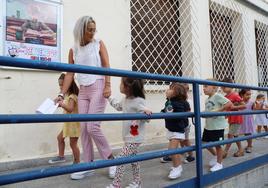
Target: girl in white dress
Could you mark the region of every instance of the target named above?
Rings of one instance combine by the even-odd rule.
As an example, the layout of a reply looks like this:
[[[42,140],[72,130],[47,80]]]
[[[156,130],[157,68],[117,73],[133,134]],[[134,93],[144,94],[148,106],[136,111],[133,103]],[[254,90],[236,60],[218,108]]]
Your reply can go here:
[[[262,129],[262,126],[265,130],[265,132],[268,132],[268,126],[267,128],[268,124],[268,114],[256,114],[255,119],[255,123],[257,126],[257,132],[260,133],[261,133]],[[258,94],[256,98],[255,105],[255,109],[258,110],[268,110],[268,105],[266,101],[265,100],[265,95],[263,94]]]

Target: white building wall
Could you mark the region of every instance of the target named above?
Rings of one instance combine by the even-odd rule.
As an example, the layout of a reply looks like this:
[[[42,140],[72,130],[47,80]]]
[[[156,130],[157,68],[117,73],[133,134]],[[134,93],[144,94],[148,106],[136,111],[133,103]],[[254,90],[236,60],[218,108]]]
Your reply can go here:
[[[130,0],[75,0],[63,0],[62,35],[62,62],[67,62],[68,49],[72,46],[73,40],[72,31],[76,20],[81,16],[86,15],[90,15],[95,18],[97,25],[97,33],[96,37],[101,38],[105,43],[109,53],[111,67],[121,69],[131,70],[131,49],[130,16]],[[0,68],[0,114],[16,114],[33,113],[38,105],[47,97],[54,98],[57,94],[59,90],[57,84],[58,72]],[[62,123],[51,123],[49,124],[18,124],[0,125],[0,162],[51,156],[56,155],[57,149],[57,142],[56,137],[61,128]],[[209,0],[195,0],[197,9],[196,15],[198,30],[198,40],[200,51],[195,53],[200,53],[200,68],[201,78],[205,79],[212,77],[212,68],[209,13]],[[256,58],[254,26],[254,19],[257,18],[268,24],[267,18],[252,10],[247,9],[247,13],[242,15],[242,19],[247,20],[250,32],[249,40],[251,41],[250,48],[252,53],[250,58],[246,60],[252,64],[250,70],[256,70]],[[166,142],[165,135],[164,120],[153,120],[148,124],[147,131],[147,144],[154,143],[161,143]],[[121,121],[115,122],[103,122],[102,127],[105,135],[113,148],[122,145],[121,132]],[[147,95],[147,100],[148,106],[155,112],[159,112],[162,108],[165,100],[164,93],[156,94],[152,93]],[[120,78],[112,77],[112,92],[114,96],[120,97],[119,88]],[[253,79],[247,79],[246,82],[252,85],[257,85],[257,71],[247,73],[246,77],[250,75]],[[116,112],[107,104],[106,112],[111,113]],[[67,146],[68,154],[71,149]],[[3,47],[0,44],[0,53]],[[202,93],[202,101],[205,97]],[[205,107],[202,102],[201,108]],[[192,131],[192,138],[195,132]],[[226,2],[221,1],[222,5]],[[62,113],[59,109],[58,113]]]

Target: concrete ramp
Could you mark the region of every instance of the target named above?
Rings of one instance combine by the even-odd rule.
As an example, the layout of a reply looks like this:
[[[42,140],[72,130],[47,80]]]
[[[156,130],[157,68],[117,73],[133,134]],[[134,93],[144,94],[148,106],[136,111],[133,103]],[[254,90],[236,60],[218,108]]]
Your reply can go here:
[[[70,175],[64,175],[30,181],[8,185],[0,187],[7,188],[103,188],[110,184],[112,180],[108,178],[108,173],[107,168],[95,170],[95,174],[82,180],[77,180],[75,181],[70,179]],[[159,159],[155,159],[153,160],[141,162],[141,174],[143,182],[143,188],[160,188],[175,184],[182,181],[192,178],[196,176],[195,171],[196,167],[195,162],[187,164],[183,164],[183,173],[181,178],[172,181],[167,178],[171,165],[170,163],[161,164]],[[245,173],[239,175],[218,183],[208,188],[268,188],[268,164],[258,167]],[[261,156],[268,153],[268,139],[262,139],[253,141],[253,153],[246,153],[245,156],[237,158],[231,155],[236,151],[236,147],[233,143],[228,157],[224,161],[224,167],[228,167],[239,163],[248,160]],[[47,159],[36,159],[35,162],[29,161],[14,162],[11,164],[2,164],[2,171],[4,165],[9,170],[0,172],[0,174],[4,174],[29,170],[44,168],[49,168],[50,166],[38,163],[38,161],[47,161]],[[132,173],[129,165],[127,165],[125,174],[123,178],[123,188],[132,181]],[[205,150],[203,152],[204,174],[210,173],[208,165],[209,158],[212,156]],[[166,144],[147,146],[143,148],[143,152],[153,150],[165,149]],[[16,169],[10,170],[12,167],[20,166],[22,163],[26,166],[32,164],[39,164],[39,166],[30,168]],[[244,147],[246,144],[244,141],[243,143]]]

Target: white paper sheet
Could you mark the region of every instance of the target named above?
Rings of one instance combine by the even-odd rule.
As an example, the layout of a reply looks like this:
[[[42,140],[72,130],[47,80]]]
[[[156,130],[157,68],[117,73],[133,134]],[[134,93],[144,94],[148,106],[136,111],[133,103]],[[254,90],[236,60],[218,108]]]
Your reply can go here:
[[[43,114],[53,114],[56,110],[58,106],[58,102],[57,104],[53,103],[55,102],[49,98],[48,98],[37,108],[36,113]]]

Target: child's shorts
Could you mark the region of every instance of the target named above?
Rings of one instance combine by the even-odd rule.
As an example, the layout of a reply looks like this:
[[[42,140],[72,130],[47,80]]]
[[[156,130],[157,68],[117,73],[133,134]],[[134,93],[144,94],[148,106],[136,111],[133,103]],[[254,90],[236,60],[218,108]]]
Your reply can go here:
[[[174,139],[185,140],[185,133],[175,132],[167,131],[167,132],[166,136],[168,140]]]
[[[239,135],[239,131],[241,126],[241,124],[230,124],[229,127],[229,134],[235,135],[235,136]]]
[[[210,142],[224,140],[224,129],[216,130],[210,130],[204,129],[203,135],[202,137],[202,141],[206,142]]]

